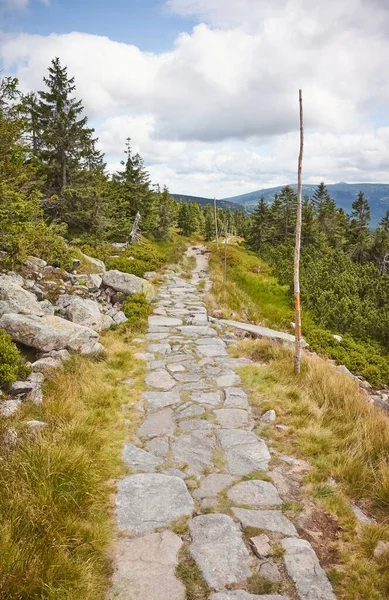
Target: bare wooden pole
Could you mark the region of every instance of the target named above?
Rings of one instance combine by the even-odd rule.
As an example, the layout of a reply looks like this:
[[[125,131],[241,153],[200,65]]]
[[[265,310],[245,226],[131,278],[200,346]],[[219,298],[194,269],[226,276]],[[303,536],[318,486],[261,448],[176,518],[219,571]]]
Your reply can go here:
[[[227,279],[227,245],[228,227],[228,223],[226,219],[225,228],[225,234],[224,261],[224,283],[226,283]]]
[[[217,250],[219,247],[218,228],[217,219],[217,213],[216,198],[214,198],[214,212],[215,226],[216,240],[216,244]]]
[[[300,374],[301,358],[301,322],[300,291],[299,269],[300,259],[301,237],[302,215],[302,167],[304,144],[303,102],[302,95],[302,91],[300,88],[299,93],[299,105],[300,127],[300,148],[298,162],[298,178],[297,201],[296,239],[294,257],[294,288],[295,310],[295,346],[294,369],[296,374]]]

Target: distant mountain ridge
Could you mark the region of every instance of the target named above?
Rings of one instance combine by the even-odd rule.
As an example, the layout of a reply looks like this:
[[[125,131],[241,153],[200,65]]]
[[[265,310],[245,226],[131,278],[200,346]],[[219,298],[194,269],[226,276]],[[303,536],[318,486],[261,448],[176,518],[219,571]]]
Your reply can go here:
[[[342,182],[338,183],[325,185],[330,195],[335,201],[338,207],[344,209],[347,214],[352,210],[352,204],[361,190],[364,193],[369,203],[371,211],[371,226],[376,227],[389,208],[389,184],[363,183],[349,184]],[[262,195],[267,203],[273,202],[275,194],[279,194],[284,185],[271,188],[265,188],[241,195],[222,199],[225,202],[231,202],[245,208],[250,214],[255,208]],[[303,195],[312,196],[318,185],[303,185]],[[290,187],[297,191],[297,185],[291,183]]]
[[[203,206],[214,203],[213,199],[181,194],[174,194],[170,194],[176,201],[189,203],[190,202],[195,202]],[[222,200],[217,200],[217,207],[226,210],[230,209],[233,212],[240,210],[248,213],[246,207],[232,201]]]

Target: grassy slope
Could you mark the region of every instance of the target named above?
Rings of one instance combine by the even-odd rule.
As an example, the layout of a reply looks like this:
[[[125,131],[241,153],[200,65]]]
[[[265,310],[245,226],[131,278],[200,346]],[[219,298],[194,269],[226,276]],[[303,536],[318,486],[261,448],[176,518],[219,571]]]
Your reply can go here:
[[[18,443],[12,447],[0,443],[0,455],[3,460],[0,471],[0,599],[5,600],[31,600],[35,599],[66,600],[102,600],[106,597],[111,575],[110,548],[115,536],[114,516],[112,510],[116,479],[126,471],[120,458],[124,440],[130,440],[137,427],[138,413],[133,409],[143,389],[145,364],[135,359],[134,354],[142,349],[141,344],[132,344],[132,339],[147,327],[147,311],[139,300],[132,307],[131,300],[125,304],[130,315],[136,309],[137,317],[101,337],[108,356],[99,361],[75,355],[45,386],[43,406],[39,407],[25,403],[13,418],[0,418],[0,441],[6,429],[13,428],[18,432]],[[173,241],[155,244],[156,254],[165,258],[161,263],[178,261],[182,256],[185,241],[175,235]],[[25,423],[33,419],[48,423],[44,429],[32,432]],[[133,379],[131,384],[123,383],[128,377]]]
[[[273,328],[291,331],[290,324],[295,318],[288,299],[286,286],[281,286],[271,274],[269,267],[256,254],[236,245],[231,245],[228,249],[228,286],[223,285],[223,274],[224,249],[222,246],[217,253],[214,243],[209,245],[211,249],[210,268],[214,285],[208,300],[210,310],[224,318],[233,318],[244,321],[251,321],[263,324]],[[335,340],[332,332],[322,329],[316,325],[311,315],[305,311],[303,315],[303,333],[311,348],[324,356],[332,358],[339,364],[345,364],[351,371],[363,376],[371,383],[379,387],[389,383],[389,356],[376,342],[359,342],[347,335],[343,335],[341,344]]]
[[[308,461],[313,466],[306,480],[306,492],[337,517],[339,528],[336,546],[339,562],[330,574],[339,600],[383,600],[389,597],[389,552],[377,559],[372,555],[379,540],[389,540],[387,517],[389,505],[389,419],[373,406],[367,403],[354,381],[334,370],[330,364],[317,357],[303,357],[301,376],[295,377],[293,370],[293,357],[290,351],[265,341],[242,341],[236,355],[249,357],[256,361],[267,363],[265,367],[250,365],[239,370],[246,389],[250,390],[250,402],[261,407],[261,412],[271,408],[276,410],[278,421],[289,426],[284,432],[264,425],[260,434],[272,438],[274,447],[283,454],[296,455]],[[350,506],[350,499],[356,501],[376,517],[377,524],[359,526]]]

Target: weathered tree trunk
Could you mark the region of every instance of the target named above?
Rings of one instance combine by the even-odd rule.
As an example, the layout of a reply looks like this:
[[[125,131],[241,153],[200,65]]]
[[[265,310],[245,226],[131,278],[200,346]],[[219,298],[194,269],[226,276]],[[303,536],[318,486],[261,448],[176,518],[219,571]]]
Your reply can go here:
[[[218,232],[217,215],[216,198],[214,198],[214,212],[215,226],[216,242],[216,246],[218,250],[219,245]]]
[[[138,211],[135,218],[133,225],[132,230],[129,237],[129,243],[133,245],[134,244],[138,243],[140,240],[141,235],[140,237],[139,225],[141,218],[139,211]]]
[[[295,348],[294,369],[296,374],[300,374],[301,356],[301,319],[300,296],[299,266],[300,260],[301,236],[302,214],[302,167],[304,144],[303,104],[302,95],[302,90],[299,90],[299,103],[300,125],[300,149],[298,161],[297,217],[296,226],[296,238],[294,258],[294,288],[295,310]]]
[[[225,228],[225,235],[224,262],[224,275],[223,279],[225,284],[227,280],[227,245],[228,227],[228,223],[226,219]]]

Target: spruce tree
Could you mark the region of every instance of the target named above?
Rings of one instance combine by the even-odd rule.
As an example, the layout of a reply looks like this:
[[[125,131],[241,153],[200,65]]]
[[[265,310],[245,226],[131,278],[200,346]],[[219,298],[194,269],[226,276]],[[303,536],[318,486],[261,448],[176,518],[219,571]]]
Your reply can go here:
[[[284,221],[283,234],[284,239],[286,240],[294,236],[296,222],[297,204],[297,196],[293,190],[290,186],[285,186],[281,191],[279,198],[282,206],[283,218]]]
[[[82,101],[74,99],[74,93],[76,88],[74,77],[68,78],[67,67],[61,67],[59,58],[54,58],[48,70],[48,77],[43,78],[48,90],[38,91],[39,99],[37,103],[31,98],[30,105],[32,109],[31,123],[33,128],[33,135],[40,138],[35,142],[47,176],[47,193],[52,194],[62,194],[67,187],[75,184],[78,171],[90,162],[101,165],[101,156],[95,146],[96,139],[92,137],[94,130],[87,127],[87,116],[82,116],[83,110]]]
[[[162,192],[157,188],[156,194],[158,206],[159,219],[159,223],[155,233],[155,237],[162,240],[169,240],[169,231],[174,223],[176,215],[176,203],[173,197],[169,193],[168,189],[165,185]]]
[[[371,240],[369,228],[370,216],[370,208],[368,202],[365,197],[363,192],[361,191],[352,205],[352,211],[350,217],[350,224],[349,239],[353,257],[359,264],[367,258],[369,251]]]
[[[139,153],[133,154],[129,137],[126,142],[126,150],[127,160],[120,163],[124,166],[124,171],[118,171],[114,176],[114,181],[116,189],[116,201],[113,208],[113,213],[112,217],[115,221],[113,237],[123,241],[127,239],[138,211],[141,216],[140,228],[143,234],[151,235],[156,231],[159,219],[157,201],[156,195],[151,188],[149,175],[144,166],[144,162]]]
[[[215,233],[214,212],[213,208],[210,204],[206,204],[204,211],[205,218],[204,229],[204,235],[205,241],[212,241],[215,237]]]
[[[252,216],[251,222],[250,241],[251,246],[256,252],[261,251],[264,244],[267,240],[269,235],[270,215],[270,212],[263,196],[262,196]]]

